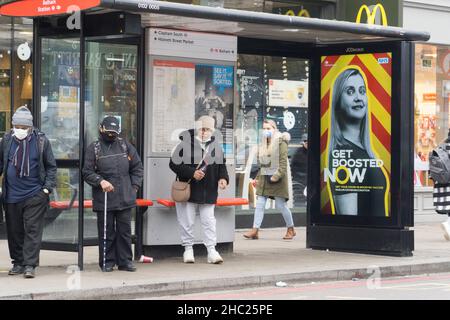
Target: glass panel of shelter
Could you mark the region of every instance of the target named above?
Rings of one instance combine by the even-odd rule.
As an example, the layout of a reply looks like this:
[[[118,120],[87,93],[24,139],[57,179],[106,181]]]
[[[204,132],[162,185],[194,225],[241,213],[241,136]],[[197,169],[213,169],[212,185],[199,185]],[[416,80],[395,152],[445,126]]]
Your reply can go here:
[[[137,97],[138,49],[137,45],[87,41],[86,45],[85,88],[85,129],[86,135],[85,148],[99,137],[99,124],[105,116],[115,116],[118,120],[121,127],[121,136],[137,147]],[[92,230],[88,237],[96,236],[97,232],[95,228],[96,222],[96,216],[91,209],[85,209],[85,229]],[[92,187],[85,183],[84,190],[84,199],[92,199]],[[135,220],[135,209],[131,215]]]
[[[41,129],[50,140],[55,157],[57,161],[78,160],[79,156],[79,134],[80,90],[80,39],[72,38],[59,39],[53,38],[41,38],[41,70],[40,87]],[[47,242],[52,242],[74,244],[78,243],[78,209],[63,210],[51,208],[47,213],[43,239]],[[78,167],[64,166],[59,165],[57,175],[57,186],[52,195],[50,200],[65,201],[77,200],[79,186]]]
[[[291,198],[288,203],[290,208],[295,212],[305,212],[306,208],[307,162],[307,155],[303,141],[308,131],[308,90],[309,68],[308,60],[290,58],[252,55],[245,55],[241,54],[238,58],[237,69],[237,77],[239,102],[236,106],[235,144],[236,148],[236,196],[250,199],[250,205],[242,207],[236,214],[245,214],[245,210],[252,210],[255,205],[256,194],[254,189],[250,183],[251,179],[256,177],[257,169],[255,155],[255,148],[260,142],[260,132],[264,118],[274,120],[280,132],[288,132],[291,136],[289,151],[290,175],[289,179]],[[269,208],[273,208],[273,204],[268,204]]]

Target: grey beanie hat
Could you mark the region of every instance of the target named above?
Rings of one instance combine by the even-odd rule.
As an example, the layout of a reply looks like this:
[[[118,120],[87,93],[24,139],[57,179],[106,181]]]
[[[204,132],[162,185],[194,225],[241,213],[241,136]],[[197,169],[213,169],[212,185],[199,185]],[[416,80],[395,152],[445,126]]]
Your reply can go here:
[[[12,124],[13,126],[18,125],[33,127],[33,117],[30,111],[27,107],[23,106],[19,108],[18,108],[14,114],[12,118]]]

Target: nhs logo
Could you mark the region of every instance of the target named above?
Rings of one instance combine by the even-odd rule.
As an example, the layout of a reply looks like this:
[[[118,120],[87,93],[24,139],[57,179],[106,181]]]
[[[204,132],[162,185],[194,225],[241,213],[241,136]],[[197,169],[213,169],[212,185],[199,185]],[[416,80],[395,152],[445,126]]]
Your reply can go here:
[[[388,64],[389,62],[389,58],[385,57],[387,58],[378,58],[378,62],[380,65],[383,64]]]

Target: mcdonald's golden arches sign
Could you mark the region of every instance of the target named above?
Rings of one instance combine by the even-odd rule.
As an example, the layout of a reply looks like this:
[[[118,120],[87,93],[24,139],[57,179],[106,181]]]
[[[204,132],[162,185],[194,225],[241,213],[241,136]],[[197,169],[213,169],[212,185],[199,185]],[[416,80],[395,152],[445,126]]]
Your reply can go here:
[[[403,0],[341,0],[338,5],[340,6],[340,15],[338,19],[352,22],[386,26],[396,26],[401,27],[402,25]]]

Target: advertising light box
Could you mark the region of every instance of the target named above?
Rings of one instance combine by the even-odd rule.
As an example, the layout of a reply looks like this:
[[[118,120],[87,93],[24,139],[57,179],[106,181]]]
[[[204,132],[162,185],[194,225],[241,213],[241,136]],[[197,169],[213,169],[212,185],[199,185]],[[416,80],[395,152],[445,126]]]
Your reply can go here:
[[[387,53],[323,56],[321,62],[321,118],[320,159],[321,184],[320,209],[322,215],[366,216],[375,217],[391,217],[391,107],[392,85],[392,53]]]

